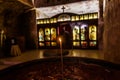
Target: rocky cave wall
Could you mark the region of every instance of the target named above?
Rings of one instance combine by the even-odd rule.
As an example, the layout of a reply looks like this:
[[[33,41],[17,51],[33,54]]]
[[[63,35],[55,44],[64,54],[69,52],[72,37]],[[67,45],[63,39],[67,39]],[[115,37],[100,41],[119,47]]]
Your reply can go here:
[[[120,6],[120,0],[107,0],[105,13],[104,18],[104,37],[103,35],[104,43],[104,49],[103,47],[104,51],[103,49],[104,53],[104,56],[105,60],[112,61],[110,62],[120,63],[120,21],[119,23],[120,19],[120,8],[119,10]]]
[[[16,1],[6,2],[7,1],[3,2],[0,2],[0,30],[4,30],[4,34],[8,40],[9,37],[9,39],[13,37],[17,38],[19,46],[20,46],[21,50],[25,51],[23,50],[28,49],[32,49],[37,48],[37,44],[38,46],[37,41],[38,43],[37,38],[37,33],[36,20],[35,11],[33,10],[28,11],[30,10],[28,9],[32,8],[28,6],[23,4],[23,3]],[[2,49],[1,47],[4,47],[4,45],[1,46],[0,44],[0,50],[0,51],[2,55],[1,49]]]

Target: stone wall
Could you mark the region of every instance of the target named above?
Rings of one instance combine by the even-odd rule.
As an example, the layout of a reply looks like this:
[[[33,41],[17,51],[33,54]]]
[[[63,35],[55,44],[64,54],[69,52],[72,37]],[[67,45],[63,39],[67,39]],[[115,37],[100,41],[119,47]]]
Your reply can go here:
[[[6,37],[6,40],[10,40],[9,39],[14,37],[15,38],[16,38],[19,45],[22,51],[26,49],[32,49],[37,48],[37,45],[36,45],[38,41],[37,40],[37,32],[35,11],[29,11],[31,7],[24,4],[16,0],[15,1],[7,2],[8,1],[2,2],[0,4],[0,30],[4,30],[4,33]],[[8,47],[7,45],[4,45],[0,46],[0,51],[1,49],[3,50],[3,48],[6,49],[6,47]],[[4,50],[4,51],[8,51],[6,50]],[[1,56],[1,52],[0,54]]]
[[[37,30],[36,19],[35,10],[31,10],[23,14],[21,14],[21,18],[22,17],[20,20],[22,21],[19,23],[23,25],[19,28],[22,29],[22,33],[25,37],[26,41],[26,48],[29,49],[36,49],[38,45],[38,43],[37,38],[38,40],[37,34]]]
[[[104,25],[103,21],[104,23],[103,18],[103,0],[99,0],[99,13],[98,26],[98,44],[99,46],[98,47],[100,51],[103,50],[103,33],[104,29]]]
[[[105,13],[104,22],[105,20],[104,24],[105,22],[104,31],[104,56],[106,60],[111,61],[116,63],[120,63],[120,21],[119,23],[120,19],[120,8],[119,10],[120,4],[120,0],[107,0]]]

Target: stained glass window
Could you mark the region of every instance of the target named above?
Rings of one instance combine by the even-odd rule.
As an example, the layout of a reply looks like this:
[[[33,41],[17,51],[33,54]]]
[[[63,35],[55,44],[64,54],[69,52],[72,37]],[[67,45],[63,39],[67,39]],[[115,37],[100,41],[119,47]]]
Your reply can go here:
[[[39,31],[39,41],[44,41],[44,32],[42,28],[40,28]]]
[[[54,23],[58,22],[57,21],[56,17],[55,19],[54,17]]]
[[[73,42],[73,46],[80,46],[80,42]]]
[[[73,29],[73,40],[79,40],[80,39],[79,32],[80,34],[79,27],[79,26],[75,26]]]
[[[76,20],[79,20],[79,16],[76,16]]]
[[[51,40],[56,40],[56,28],[51,28]]]
[[[81,44],[82,48],[86,48],[88,44],[87,43],[86,41],[81,41]]]
[[[93,14],[89,14],[89,19],[93,19]]]
[[[97,34],[96,27],[97,26],[93,25],[89,27],[89,39],[92,40],[96,40],[97,36],[96,32]]]
[[[40,20],[40,24],[43,24],[43,20]]]
[[[56,46],[57,45],[56,42],[51,42],[52,47],[53,46]]]
[[[37,24],[41,24],[39,19],[37,22]]]
[[[72,21],[75,21],[75,16],[70,17],[72,18]]]
[[[83,15],[80,15],[80,20],[83,20]]]
[[[87,20],[88,18],[88,14],[85,14],[84,16],[84,20]]]
[[[93,47],[97,45],[97,42],[95,41],[91,41],[90,44],[91,47]]]
[[[45,18],[44,23],[45,25],[47,22]]]
[[[47,19],[47,23],[50,23],[49,19]]]
[[[50,23],[53,23],[54,21],[54,19],[50,19]]]
[[[45,28],[45,39],[46,41],[50,40],[50,28]]]
[[[94,15],[94,19],[98,18],[98,14],[96,13],[92,14]]]
[[[45,42],[46,44],[46,46],[50,46],[50,42]]]
[[[63,14],[58,17],[58,21],[69,21],[70,20],[70,16],[66,14]]]
[[[82,24],[81,27],[81,40],[86,40],[87,38],[87,30],[88,26],[84,24]]]
[[[44,46],[44,42],[39,42],[40,47],[41,46]]]

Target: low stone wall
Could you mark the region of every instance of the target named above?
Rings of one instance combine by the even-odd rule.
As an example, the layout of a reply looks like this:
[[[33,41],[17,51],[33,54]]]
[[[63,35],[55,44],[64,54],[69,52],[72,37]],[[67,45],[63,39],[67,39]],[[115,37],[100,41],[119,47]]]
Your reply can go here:
[[[63,62],[63,74],[62,74],[61,63],[61,58],[59,57],[55,57],[57,58],[50,58],[35,60],[19,64],[16,65],[5,69],[0,71],[0,80],[120,80],[120,75],[119,77],[120,71],[120,65],[111,63],[112,62],[108,62],[101,60],[87,58],[71,57],[64,57]],[[62,79],[62,76],[63,76],[64,79]]]

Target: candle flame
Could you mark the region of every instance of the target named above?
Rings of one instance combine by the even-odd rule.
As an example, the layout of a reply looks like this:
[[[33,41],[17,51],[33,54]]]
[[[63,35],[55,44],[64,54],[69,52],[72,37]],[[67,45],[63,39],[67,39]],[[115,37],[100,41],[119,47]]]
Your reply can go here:
[[[59,39],[60,43],[62,41],[60,37]]]

